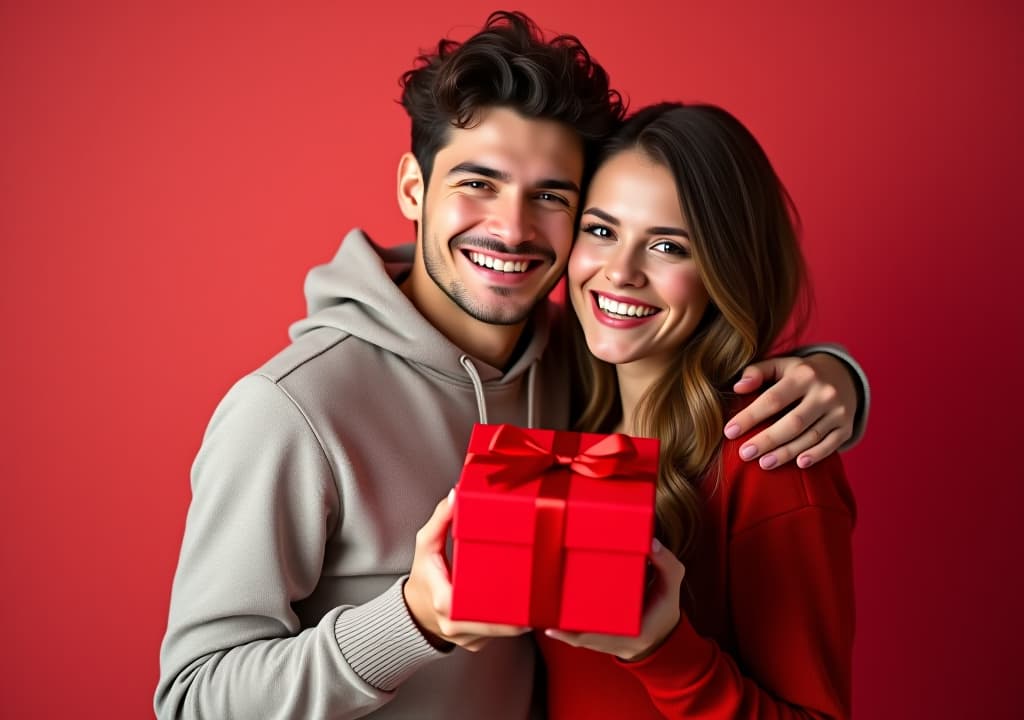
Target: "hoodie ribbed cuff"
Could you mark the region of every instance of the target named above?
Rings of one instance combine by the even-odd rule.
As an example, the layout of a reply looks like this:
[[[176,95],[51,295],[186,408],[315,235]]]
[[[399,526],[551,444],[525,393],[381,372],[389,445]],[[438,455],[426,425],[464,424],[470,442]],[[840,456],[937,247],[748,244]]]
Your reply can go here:
[[[865,434],[871,401],[870,387],[867,376],[863,369],[845,348],[837,344],[817,344],[796,348],[793,352],[796,356],[804,357],[816,353],[823,353],[831,355],[841,361],[849,369],[857,387],[858,397],[858,405],[855,415],[852,436],[840,447],[840,451],[849,450],[859,442]]]
[[[423,665],[445,655],[429,644],[411,618],[404,600],[403,588],[406,578],[402,578],[381,595],[362,605],[343,611],[335,621],[335,635],[343,656],[355,673],[371,686],[388,692],[392,691]]]

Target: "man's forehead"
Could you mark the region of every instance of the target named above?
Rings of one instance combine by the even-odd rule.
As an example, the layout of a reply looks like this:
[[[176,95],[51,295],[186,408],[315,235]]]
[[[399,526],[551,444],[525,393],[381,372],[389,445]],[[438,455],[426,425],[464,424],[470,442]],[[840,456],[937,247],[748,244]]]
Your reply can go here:
[[[496,109],[481,115],[475,124],[465,128],[453,127],[449,130],[447,142],[438,152],[435,161],[435,170],[445,175],[474,168],[489,168],[505,176],[499,179],[512,182],[521,176],[548,177],[578,181],[582,173],[583,159],[583,146],[581,138],[573,128],[557,121],[546,119],[525,118],[510,110]]]

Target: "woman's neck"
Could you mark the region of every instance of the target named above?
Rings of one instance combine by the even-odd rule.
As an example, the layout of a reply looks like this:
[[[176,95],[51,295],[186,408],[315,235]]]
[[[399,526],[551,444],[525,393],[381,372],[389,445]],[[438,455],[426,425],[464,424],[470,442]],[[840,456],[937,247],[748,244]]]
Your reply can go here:
[[[616,369],[622,414],[622,418],[614,431],[632,435],[638,435],[638,424],[637,409],[642,398],[660,375],[664,368],[664,363],[656,362],[639,362],[617,365]]]

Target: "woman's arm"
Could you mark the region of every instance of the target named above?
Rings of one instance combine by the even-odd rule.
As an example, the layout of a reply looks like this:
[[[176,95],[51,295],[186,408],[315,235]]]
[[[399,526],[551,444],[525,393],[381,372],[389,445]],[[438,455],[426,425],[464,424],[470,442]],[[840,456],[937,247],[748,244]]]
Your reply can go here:
[[[558,633],[548,634],[573,644],[631,659],[619,663],[642,683],[658,711],[668,718],[845,718],[850,715],[852,648],[854,621],[851,536],[854,510],[837,455],[807,471],[791,465],[769,477],[756,464],[736,463],[733,492],[738,493],[728,512],[735,519],[727,551],[730,621],[735,636],[736,654],[728,653],[713,639],[699,635],[684,613],[666,614],[666,609],[679,602],[677,577],[682,575],[682,565],[665,549],[651,554],[666,589],[648,605],[640,638]],[[771,489],[772,483],[784,483],[786,495]],[[771,513],[776,500],[779,512]],[[763,502],[767,492],[772,502]]]

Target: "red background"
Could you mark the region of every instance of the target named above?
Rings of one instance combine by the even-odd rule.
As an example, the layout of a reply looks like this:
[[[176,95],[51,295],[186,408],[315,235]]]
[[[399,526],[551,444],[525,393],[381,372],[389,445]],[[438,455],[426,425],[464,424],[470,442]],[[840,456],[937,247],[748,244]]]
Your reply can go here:
[[[226,6],[49,2],[0,4],[0,215],[4,398],[0,543],[5,629],[0,657],[0,702],[5,717],[139,718],[149,716],[171,580],[189,498],[188,470],[213,406],[234,380],[284,345],[287,325],[305,311],[300,288],[306,268],[330,258],[342,233],[357,223],[386,243],[412,238],[393,201],[396,162],[407,143],[408,123],[397,103],[399,76],[418,50],[448,32],[464,38],[493,6],[463,0],[436,3],[290,3]],[[803,214],[820,315],[813,338],[841,340],[864,363],[876,394],[868,438],[846,458],[861,511],[856,537],[858,625],[854,706],[862,718],[1011,717],[1021,669],[1020,569],[1013,535],[1023,499],[1015,411],[1022,403],[1020,270],[1022,20],[1016,2],[826,2],[521,2],[544,27],[579,34],[636,106],[660,99],[709,100],[733,110],[764,143]]]

